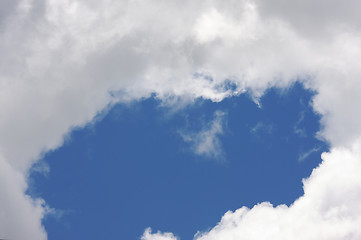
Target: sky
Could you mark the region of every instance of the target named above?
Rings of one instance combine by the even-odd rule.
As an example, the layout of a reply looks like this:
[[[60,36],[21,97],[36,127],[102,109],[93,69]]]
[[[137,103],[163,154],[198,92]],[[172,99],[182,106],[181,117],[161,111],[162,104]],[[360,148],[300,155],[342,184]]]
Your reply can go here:
[[[361,56],[360,2],[354,1],[339,1],[229,0],[182,1],[104,0],[100,1],[78,0],[1,0],[0,6],[0,154],[0,238],[37,240],[62,239],[218,240],[251,239],[361,239],[361,115],[358,110],[361,99],[361,71],[358,63]]]
[[[230,209],[234,210],[243,205],[250,207],[260,202],[269,201],[275,204],[290,204],[303,194],[302,179],[310,175],[312,169],[320,163],[320,153],[328,149],[324,143],[314,137],[319,128],[318,119],[308,104],[312,95],[297,84],[282,94],[276,90],[270,90],[262,99],[262,108],[258,107],[250,98],[244,95],[216,103],[203,101],[173,113],[163,107],[153,98],[127,106],[119,105],[115,106],[100,120],[92,125],[73,132],[66,143],[56,151],[48,153],[40,162],[50,169],[46,174],[33,171],[30,195],[41,197],[52,207],[63,211],[60,217],[48,216],[43,223],[50,239],[138,239],[147,227],[162,230],[171,230],[183,239],[191,239],[198,230],[206,230],[219,220],[223,213]],[[193,143],[185,142],[181,135],[207,131],[215,116],[220,111],[227,115],[227,120],[222,120],[218,139],[220,144],[212,155],[198,154]],[[247,115],[241,114],[246,109]]]

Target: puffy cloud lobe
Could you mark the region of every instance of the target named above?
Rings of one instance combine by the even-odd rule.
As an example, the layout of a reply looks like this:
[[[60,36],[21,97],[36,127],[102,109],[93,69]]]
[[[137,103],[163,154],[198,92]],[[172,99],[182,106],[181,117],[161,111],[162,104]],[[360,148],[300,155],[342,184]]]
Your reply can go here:
[[[5,174],[8,184],[1,184],[0,192],[14,191],[19,198],[19,205],[37,214],[22,216],[6,204],[0,206],[0,222],[4,222],[10,215],[30,225],[23,228],[38,232],[36,236],[30,233],[28,239],[44,239],[45,235],[41,225],[44,208],[25,195],[27,171],[43,153],[61,145],[64,137],[73,127],[82,126],[92,120],[95,115],[117,102],[135,100],[148,97],[153,93],[167,103],[179,98],[191,103],[196,97],[220,101],[225,98],[249,90],[257,100],[269,86],[287,87],[297,79],[318,93],[313,100],[313,108],[322,115],[323,130],[319,134],[334,147],[351,146],[361,134],[361,114],[355,111],[361,101],[359,60],[361,55],[361,38],[358,9],[360,4],[355,1],[344,1],[341,6],[335,1],[305,1],[295,4],[280,0],[271,3],[265,0],[245,1],[232,0],[180,1],[107,0],[99,1],[77,0],[26,0],[12,1],[4,0],[0,4],[0,151],[4,163],[9,174]],[[0,232],[8,232],[9,238],[19,233],[5,224],[0,226]],[[23,180],[17,181],[12,178],[12,174],[21,176]],[[315,11],[326,6],[329,11]]]
[[[304,190],[305,194],[297,200],[289,207],[282,205],[274,207],[269,203],[263,203],[256,205],[251,210],[244,207],[239,209],[234,212],[227,212],[219,223],[211,231],[204,233],[199,233],[194,239],[201,240],[226,239],[224,240],[241,239],[332,239],[338,240],[347,239],[361,239],[361,230],[359,227],[361,223],[361,204],[359,200],[361,196],[361,154],[360,141],[351,150],[340,148],[334,149],[329,153],[322,154],[323,161],[319,167],[315,169],[309,178],[304,181]]]
[[[357,240],[361,238],[361,204],[359,200],[361,196],[361,151],[360,142],[357,142],[351,150],[344,148],[333,149],[330,153],[323,153],[322,156],[323,161],[318,168],[314,169],[310,177],[304,180],[304,190],[305,194],[294,202],[291,206],[282,205],[275,207],[270,203],[266,202],[258,204],[251,209],[243,207],[233,212],[229,211],[223,216],[221,220],[214,228],[207,232],[196,234],[194,239],[199,240],[224,240],[253,239],[288,240],[286,239],[308,240],[312,239]],[[173,239],[168,236],[167,240]]]
[[[178,240],[178,238],[171,233],[162,233],[158,231],[157,233],[152,233],[152,230],[149,228],[147,228],[141,238],[141,240]]]

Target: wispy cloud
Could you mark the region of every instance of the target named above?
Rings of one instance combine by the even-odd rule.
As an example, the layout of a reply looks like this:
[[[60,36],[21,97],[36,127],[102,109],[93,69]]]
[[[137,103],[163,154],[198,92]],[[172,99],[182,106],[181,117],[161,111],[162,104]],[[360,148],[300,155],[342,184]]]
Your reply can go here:
[[[305,116],[305,112],[303,110],[299,115],[299,117],[295,124],[294,123],[293,129],[294,133],[301,137],[307,137],[307,135],[306,131],[304,127],[301,127],[301,125],[304,120]]]
[[[304,161],[306,159],[312,154],[319,151],[321,149],[318,147],[314,147],[316,148],[313,148],[307,151],[300,154],[298,160],[300,162]]]
[[[184,141],[191,144],[191,148],[195,154],[204,156],[209,158],[220,159],[224,156],[224,154],[221,141],[219,137],[224,134],[224,125],[225,117],[226,113],[218,110],[214,114],[213,120],[205,124],[202,129],[198,132],[193,132],[179,131],[179,135],[180,134]]]
[[[256,126],[251,127],[250,131],[253,135],[257,136],[261,134],[269,134],[273,133],[274,129],[274,125],[270,123],[265,123],[261,121],[254,125]]]

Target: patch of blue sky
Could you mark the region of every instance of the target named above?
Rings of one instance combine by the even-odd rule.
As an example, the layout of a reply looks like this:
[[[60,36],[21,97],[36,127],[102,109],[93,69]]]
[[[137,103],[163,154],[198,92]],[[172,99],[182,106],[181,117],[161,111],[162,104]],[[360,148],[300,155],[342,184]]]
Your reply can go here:
[[[51,207],[62,210],[63,215],[58,218],[50,216],[45,219],[44,223],[50,239],[139,239],[145,228],[149,226],[156,230],[173,232],[182,239],[191,239],[198,230],[206,230],[215,225],[227,210],[234,210],[242,206],[250,207],[260,202],[269,201],[276,205],[281,204],[290,204],[303,193],[302,182],[320,162],[320,153],[327,150],[328,146],[315,137],[316,133],[320,128],[318,115],[313,112],[309,103],[313,94],[299,84],[295,84],[287,90],[270,89],[261,99],[261,108],[245,94],[227,99],[218,103],[201,100],[190,106],[169,114],[169,109],[160,106],[158,99],[152,98],[126,106],[120,104],[113,107],[107,115],[93,125],[73,131],[65,145],[58,149],[45,155],[42,161],[50,165],[50,171],[45,175],[33,170],[30,193],[35,196],[42,196]],[[223,159],[219,161],[206,155],[195,154],[190,142],[185,142],[179,131],[199,132],[213,119],[215,111],[221,111],[227,114],[223,123],[223,133],[218,135]],[[295,130],[295,126],[305,132],[300,135]],[[300,161],[302,155],[307,156]]]

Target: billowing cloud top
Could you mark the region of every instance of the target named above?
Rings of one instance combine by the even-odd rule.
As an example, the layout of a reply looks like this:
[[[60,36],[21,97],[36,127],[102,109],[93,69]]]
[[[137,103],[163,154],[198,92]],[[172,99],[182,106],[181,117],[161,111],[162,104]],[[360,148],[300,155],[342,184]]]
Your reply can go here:
[[[83,0],[3,0],[0,4],[0,168],[1,185],[0,210],[0,232],[14,239],[46,239],[46,234],[40,222],[47,208],[41,200],[35,200],[24,194],[27,188],[26,177],[29,169],[42,153],[60,146],[64,137],[74,126],[81,126],[92,120],[96,114],[115,103],[145,98],[153,94],[166,103],[176,104],[180,101],[192,102],[196,97],[217,101],[247,91],[251,92],[256,101],[270,86],[286,87],[297,80],[317,93],[313,100],[313,109],[322,115],[323,130],[318,134],[334,148],[321,166],[307,181],[305,196],[295,202],[294,207],[289,208],[279,207],[275,209],[266,204],[262,204],[249,211],[243,208],[232,215],[228,212],[216,228],[208,234],[197,235],[202,239],[238,239],[226,231],[236,232],[257,221],[258,211],[270,216],[261,221],[264,225],[270,219],[276,221],[290,233],[299,233],[292,226],[282,225],[286,218],[298,213],[298,206],[306,204],[323,209],[322,194],[329,185],[318,185],[317,180],[333,173],[335,166],[326,160],[346,156],[341,164],[357,170],[360,159],[357,148],[361,132],[361,113],[355,110],[361,101],[361,70],[358,63],[361,56],[360,2],[356,1],[305,1],[227,0],[183,1],[143,0],[103,1]],[[341,217],[335,213],[336,220],[325,220],[327,211],[315,211],[319,216],[304,215],[304,221],[318,219],[325,228],[332,227],[334,221],[348,217],[343,231],[337,232],[334,239],[358,239],[361,234],[351,226],[359,226],[359,219],[348,211],[349,206],[361,215],[360,206],[354,201],[344,203],[335,200],[335,212],[345,213]],[[360,193],[359,178],[340,182],[351,188],[356,197]],[[331,235],[315,235],[327,239],[332,239]],[[228,222],[232,222],[227,231],[222,229]],[[306,190],[321,187],[323,192]],[[300,219],[298,228],[304,223]],[[149,230],[146,236],[152,237]],[[347,177],[336,175],[342,179]]]

